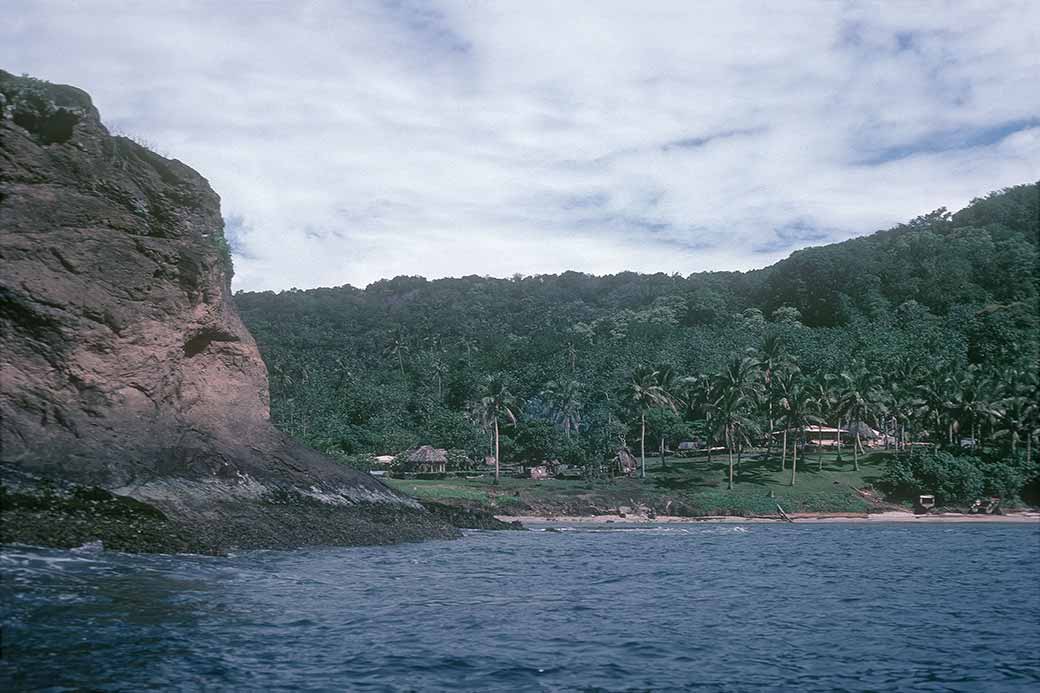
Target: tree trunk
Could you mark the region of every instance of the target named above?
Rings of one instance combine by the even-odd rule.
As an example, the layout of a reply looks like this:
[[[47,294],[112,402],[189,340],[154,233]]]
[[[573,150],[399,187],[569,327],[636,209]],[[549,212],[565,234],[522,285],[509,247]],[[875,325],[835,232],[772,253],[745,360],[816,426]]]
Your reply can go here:
[[[499,427],[497,417],[494,422],[495,457],[495,484],[499,484],[500,472],[500,459],[499,436]]]
[[[769,434],[767,440],[766,460],[770,457],[773,443],[774,442],[772,437],[775,425],[772,410],[772,401],[770,398],[768,402]]]
[[[795,486],[796,480],[797,456],[797,439],[792,446],[792,464],[791,487]]]
[[[663,435],[660,440],[660,455],[662,469],[666,467],[665,456],[665,440]]]
[[[728,482],[728,489],[733,490],[734,472],[734,466],[732,446],[732,434],[729,426],[727,424],[726,431],[726,443],[728,458],[729,475]]]
[[[860,435],[858,423],[857,421],[857,428],[854,442],[853,446],[854,460],[854,470],[859,472],[858,456],[859,450],[861,446],[860,443]]]
[[[645,412],[641,416],[641,478],[645,478],[646,474],[645,465],[645,433],[646,429],[645,418]]]
[[[707,435],[707,462],[709,466],[712,462],[713,433],[711,431],[711,426],[710,422],[706,418],[705,423],[708,427],[709,431]]]
[[[839,415],[837,426],[837,451],[836,462],[841,464],[842,460],[842,456],[841,452],[842,448],[841,439],[841,431],[842,419]]]
[[[781,471],[785,471],[786,467],[787,443],[787,429],[785,425],[785,429],[783,433],[782,446],[781,467]]]
[[[821,431],[817,440],[818,456],[818,471],[822,473],[823,446],[822,443],[822,431]]]

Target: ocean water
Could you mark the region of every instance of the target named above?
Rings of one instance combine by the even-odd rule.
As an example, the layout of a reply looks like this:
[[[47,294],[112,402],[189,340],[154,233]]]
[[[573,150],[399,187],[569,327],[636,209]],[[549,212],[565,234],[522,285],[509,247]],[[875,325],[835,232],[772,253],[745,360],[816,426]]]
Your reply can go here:
[[[701,525],[577,528],[556,532],[471,532],[459,541],[372,548],[324,548],[285,552],[249,552],[224,558],[122,555],[87,546],[74,552],[3,546],[1,690],[196,690],[753,691],[1040,691],[1040,529],[1035,525]]]

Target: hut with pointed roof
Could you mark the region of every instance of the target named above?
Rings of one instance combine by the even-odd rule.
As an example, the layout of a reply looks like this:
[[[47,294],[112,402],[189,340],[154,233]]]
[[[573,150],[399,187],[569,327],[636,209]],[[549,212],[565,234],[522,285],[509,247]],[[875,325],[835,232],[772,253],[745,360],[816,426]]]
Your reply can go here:
[[[623,476],[632,476],[636,474],[639,468],[639,462],[634,456],[628,448],[622,447],[617,452],[612,462],[617,474]]]
[[[447,469],[447,450],[435,448],[429,445],[423,445],[409,454],[405,458],[405,466],[407,471],[418,473],[445,473]]]

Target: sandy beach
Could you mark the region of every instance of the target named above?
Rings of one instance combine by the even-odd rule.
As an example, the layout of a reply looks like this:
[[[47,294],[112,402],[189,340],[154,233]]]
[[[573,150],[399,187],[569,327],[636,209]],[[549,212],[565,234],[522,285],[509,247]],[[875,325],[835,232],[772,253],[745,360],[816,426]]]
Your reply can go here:
[[[955,523],[963,522],[978,523],[1029,523],[1040,524],[1040,512],[1030,511],[993,515],[957,513],[937,513],[921,515],[900,511],[888,511],[877,513],[790,513],[790,517],[796,523]],[[778,516],[741,517],[737,516],[710,516],[698,517],[658,516],[651,518],[645,515],[628,514],[625,518],[617,515],[568,516],[496,516],[501,520],[508,522],[519,521],[524,525],[569,524],[645,524],[704,523],[782,523],[786,521]]]

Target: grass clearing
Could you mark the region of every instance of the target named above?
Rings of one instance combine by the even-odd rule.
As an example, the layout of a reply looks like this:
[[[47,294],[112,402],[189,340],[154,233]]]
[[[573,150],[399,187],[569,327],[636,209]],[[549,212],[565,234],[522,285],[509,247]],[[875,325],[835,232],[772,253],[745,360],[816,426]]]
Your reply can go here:
[[[799,459],[796,486],[790,486],[790,458],[781,472],[779,456],[766,457],[763,451],[746,456],[735,473],[734,490],[727,490],[728,458],[715,456],[709,463],[705,458],[666,458],[663,465],[659,457],[647,458],[647,479],[629,478],[590,481],[549,479],[541,481],[503,477],[496,486],[492,478],[423,480],[401,479],[385,480],[393,487],[416,498],[485,509],[499,514],[572,515],[605,514],[638,507],[651,508],[660,514],[702,515],[774,515],[778,503],[788,512],[867,512],[877,508],[854,490],[872,486],[881,475],[888,452],[876,451],[861,457],[859,471],[854,470],[851,456],[847,452],[839,463],[834,453],[823,453],[822,460],[815,454]]]

